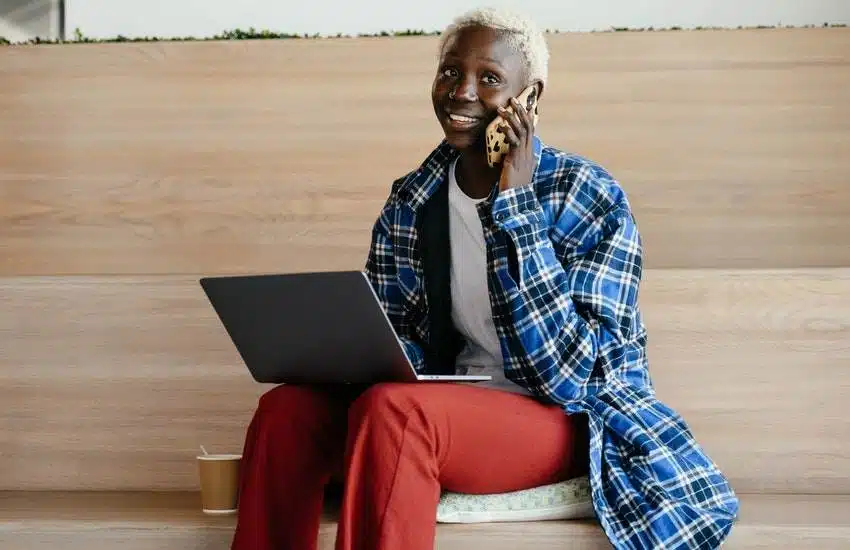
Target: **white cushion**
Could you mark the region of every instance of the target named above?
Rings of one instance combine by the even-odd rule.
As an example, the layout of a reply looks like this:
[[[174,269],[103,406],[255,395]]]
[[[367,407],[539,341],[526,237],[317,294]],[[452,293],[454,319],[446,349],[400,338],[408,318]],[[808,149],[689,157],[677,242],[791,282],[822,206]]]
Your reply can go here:
[[[497,494],[468,494],[445,492],[441,495],[437,511],[437,523],[525,522],[530,521],[575,519],[585,519],[595,517],[588,478],[582,477],[562,482],[519,491]]]

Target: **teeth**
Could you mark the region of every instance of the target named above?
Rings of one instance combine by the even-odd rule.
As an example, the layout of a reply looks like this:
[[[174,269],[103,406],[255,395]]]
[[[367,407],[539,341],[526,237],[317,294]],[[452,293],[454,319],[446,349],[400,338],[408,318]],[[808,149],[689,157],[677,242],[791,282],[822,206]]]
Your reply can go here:
[[[454,114],[449,114],[450,119],[454,121],[462,122],[473,123],[477,121],[477,119],[460,115]]]

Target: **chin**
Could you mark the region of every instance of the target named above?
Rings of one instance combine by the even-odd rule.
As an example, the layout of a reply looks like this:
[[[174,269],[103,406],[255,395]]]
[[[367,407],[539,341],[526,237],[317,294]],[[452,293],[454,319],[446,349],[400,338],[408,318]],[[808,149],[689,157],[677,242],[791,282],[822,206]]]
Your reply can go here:
[[[479,147],[483,150],[484,147],[483,132],[478,132],[474,133],[468,132],[462,132],[462,133],[449,130],[444,130],[446,142],[456,150],[463,151]]]
[[[447,134],[446,138],[446,142],[453,148],[459,151],[464,151],[474,146],[474,141],[465,138],[457,137],[453,137]]]

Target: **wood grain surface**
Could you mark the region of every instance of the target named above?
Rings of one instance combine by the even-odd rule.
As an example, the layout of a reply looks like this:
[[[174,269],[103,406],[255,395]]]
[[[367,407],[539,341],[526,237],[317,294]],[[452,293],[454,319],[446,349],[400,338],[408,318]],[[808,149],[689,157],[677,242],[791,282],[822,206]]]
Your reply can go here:
[[[201,443],[211,452],[240,452],[245,428],[260,394],[270,388],[253,383],[193,276],[0,277],[0,342],[0,489],[192,489],[197,483],[195,457]],[[649,332],[651,370],[660,398],[683,414],[700,441],[742,492],[850,493],[850,423],[845,406],[850,384],[850,268],[782,271],[720,270],[649,270],[640,295]]]
[[[254,271],[299,271],[362,267],[371,226],[393,179],[416,167],[441,137],[428,92],[435,69],[435,37],[411,38],[120,44],[0,48],[0,275],[224,273]],[[541,102],[540,134],[547,143],[585,155],[613,171],[630,196],[645,243],[647,267],[696,268],[850,266],[850,184],[850,100],[850,29],[568,34],[550,35],[551,78]]]
[[[199,511],[199,496],[195,493],[114,493],[0,492],[0,547],[42,550],[60,547],[70,550],[119,547],[128,550],[226,550],[230,545],[235,524],[234,517],[207,517]],[[741,495],[741,517],[723,548],[733,550],[752,550],[768,548],[780,550],[846,550],[850,535],[847,518],[850,513],[850,500],[847,496],[799,495],[746,495]],[[604,550],[612,548],[596,521],[547,521],[537,522],[437,525],[435,549],[456,550],[482,547],[494,550]],[[320,524],[318,538],[320,550],[333,550],[336,531],[336,519],[328,514]]]

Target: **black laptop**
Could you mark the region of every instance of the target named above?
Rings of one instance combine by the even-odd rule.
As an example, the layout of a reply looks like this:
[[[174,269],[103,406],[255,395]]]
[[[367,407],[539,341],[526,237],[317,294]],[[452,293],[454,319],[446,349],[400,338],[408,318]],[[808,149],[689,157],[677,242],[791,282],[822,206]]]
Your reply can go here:
[[[490,380],[491,376],[451,375],[418,375],[406,356],[403,347],[365,274],[360,271],[325,272],[204,277],[199,280],[202,288],[254,379],[259,383],[320,384],[368,384],[390,381],[444,381],[473,382]]]

